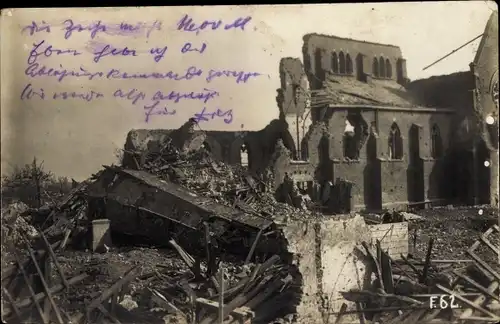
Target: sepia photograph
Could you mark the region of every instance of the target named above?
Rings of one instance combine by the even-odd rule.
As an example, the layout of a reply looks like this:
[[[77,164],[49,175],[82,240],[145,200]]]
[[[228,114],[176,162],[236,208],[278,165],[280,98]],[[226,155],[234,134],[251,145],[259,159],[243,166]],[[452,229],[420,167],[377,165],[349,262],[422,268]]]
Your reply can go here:
[[[413,2],[145,7],[27,8],[2,9],[0,18],[1,130],[1,318],[3,323],[84,324],[461,324],[500,323],[500,276],[498,80],[498,4],[492,1]]]

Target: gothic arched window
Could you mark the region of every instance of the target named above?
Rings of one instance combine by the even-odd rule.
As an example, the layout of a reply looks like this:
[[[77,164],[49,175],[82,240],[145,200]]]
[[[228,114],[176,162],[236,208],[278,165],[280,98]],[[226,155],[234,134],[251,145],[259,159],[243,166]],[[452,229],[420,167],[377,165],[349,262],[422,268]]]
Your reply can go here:
[[[333,51],[332,58],[332,70],[334,73],[338,73],[339,71],[339,64],[337,54],[334,52]]]
[[[386,71],[385,76],[388,78],[392,78],[392,67],[390,62],[389,59],[386,59],[385,64]]]
[[[386,76],[386,74],[385,61],[383,57],[380,57],[379,64],[379,76],[383,78],[387,77]]]
[[[380,76],[379,75],[379,68],[378,59],[376,58],[373,59],[372,70],[372,75],[376,77]]]
[[[352,74],[353,72],[353,63],[351,58],[349,54],[347,54],[346,57],[346,73],[348,74]]]
[[[403,157],[403,143],[401,133],[399,128],[397,124],[395,122],[391,125],[391,129],[390,129],[388,142],[389,148],[389,159],[395,160],[402,159]]]
[[[339,73],[341,74],[345,74],[346,72],[346,63],[344,53],[341,51],[339,54]]]

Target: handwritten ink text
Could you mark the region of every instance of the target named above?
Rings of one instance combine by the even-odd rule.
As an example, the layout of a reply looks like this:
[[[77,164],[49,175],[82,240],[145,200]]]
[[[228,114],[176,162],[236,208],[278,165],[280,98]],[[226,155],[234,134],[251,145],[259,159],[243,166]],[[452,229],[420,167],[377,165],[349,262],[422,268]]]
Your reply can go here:
[[[120,48],[115,48],[108,44],[106,44],[106,45],[99,49],[94,52],[94,62],[97,63],[99,62],[101,58],[108,56],[137,56],[137,53],[135,49],[129,49],[128,47]]]
[[[33,90],[33,87],[31,83],[30,83],[26,85],[21,94],[20,99],[23,100],[35,98],[42,99],[42,100],[46,98],[45,97],[44,91],[42,88],[38,91]]]
[[[90,25],[75,24],[72,19],[68,19],[63,22],[64,28],[62,29],[67,31],[64,36],[65,39],[69,39],[73,34],[75,31],[79,33],[85,31],[89,31],[92,39],[94,39],[99,32],[106,32],[107,29],[105,25],[104,26],[100,20],[96,22],[89,24]]]
[[[68,99],[81,99],[85,101],[89,102],[95,99],[101,98],[104,96],[102,93],[91,90],[91,91],[86,93],[70,92],[64,92],[54,93],[52,97],[52,98],[56,100],[59,99],[67,100]]]
[[[158,63],[164,56],[168,48],[169,47],[165,46],[162,48],[158,47],[150,49],[150,55],[151,53],[154,57],[155,62],[157,62]]]
[[[69,54],[74,56],[81,55],[81,53],[75,50],[71,49],[64,49],[64,50],[53,48],[52,45],[49,45],[43,40],[38,43],[33,44],[33,47],[29,54],[27,62],[31,64],[35,63],[38,57],[43,55],[45,57],[49,57],[53,55]]]
[[[122,89],[118,89],[113,93],[113,97],[117,97],[129,100],[135,105],[139,100],[143,100],[146,98],[146,94],[143,92],[136,89],[132,89],[127,92],[128,91],[123,91]]]
[[[219,70],[210,70],[207,77],[206,78],[206,82],[210,83],[212,81],[216,78],[223,77],[231,77],[236,78],[236,82],[237,84],[241,83],[245,83],[252,77],[256,77],[261,75],[260,73],[254,72],[235,71],[225,70],[217,71]]]
[[[168,79],[177,81],[186,80],[190,80],[195,77],[202,75],[203,71],[191,65],[183,74],[179,74],[172,71],[169,71],[165,73],[156,72],[146,73],[133,73],[123,72],[117,69],[111,69],[106,75],[106,79]]]
[[[154,102],[152,105],[156,105],[158,103],[162,101],[171,101],[178,104],[182,100],[199,100],[205,103],[219,95],[218,91],[207,89],[203,89],[203,91],[197,92],[192,91],[183,93],[184,92],[170,91],[169,93],[165,93],[160,90],[157,91],[148,99]],[[134,106],[139,100],[143,100],[147,97],[145,93],[134,88],[135,89],[127,90],[117,89],[112,96],[130,100]]]
[[[186,14],[177,24],[177,30],[189,32],[194,32],[199,35],[199,32],[209,28],[212,30],[218,30],[222,25],[222,20],[206,20],[199,24],[194,23],[192,18]],[[244,30],[245,26],[251,21],[252,17],[249,16],[244,18],[238,18],[234,21],[228,24],[224,24],[224,30],[234,29],[238,29]]]
[[[166,106],[162,107],[158,107],[160,102],[156,102],[156,103],[150,106],[144,106],[145,121],[147,124],[150,120],[150,117],[154,115],[172,115],[176,114],[176,110],[171,110],[170,112]]]
[[[228,124],[232,123],[233,119],[232,109],[230,109],[226,111],[224,111],[218,108],[215,112],[207,112],[207,108],[205,106],[202,111],[198,113],[195,113],[194,118],[195,121],[199,123],[205,121],[214,120],[212,119],[219,118],[223,118],[224,122]]]
[[[92,101],[92,100],[104,97],[104,94],[96,91],[91,90],[90,92],[78,92],[74,91],[70,92],[62,91],[64,92],[54,92],[51,98],[54,100],[58,100],[63,99],[61,100],[74,99],[81,99],[88,102]],[[45,100],[46,98],[45,92],[43,88],[35,91],[31,83],[26,85],[21,93],[20,99],[25,100],[38,99]]]
[[[188,42],[182,47],[181,52],[181,53],[196,52],[203,54],[207,46],[206,43],[203,43],[201,47],[199,49],[195,48],[192,48],[192,44]]]
[[[31,25],[25,26],[21,31],[21,33],[25,33],[23,32],[28,31],[31,36],[36,33],[44,31],[44,32],[49,33],[51,32],[50,25],[49,25],[44,21],[42,21],[40,26],[34,21],[32,21]]]

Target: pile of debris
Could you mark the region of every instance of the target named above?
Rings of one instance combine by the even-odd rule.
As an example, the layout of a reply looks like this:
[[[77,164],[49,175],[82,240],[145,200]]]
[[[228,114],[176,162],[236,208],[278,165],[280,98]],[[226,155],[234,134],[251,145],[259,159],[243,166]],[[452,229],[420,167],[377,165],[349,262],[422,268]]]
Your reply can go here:
[[[75,303],[75,298],[81,294],[74,289],[80,290],[98,280],[92,263],[87,263],[84,272],[69,276],[61,260],[68,242],[67,238],[50,244],[44,234],[40,232],[40,240],[30,242],[23,235],[22,240],[26,249],[12,249],[15,263],[2,269],[2,284],[3,288],[2,311],[3,320],[21,322],[38,318],[44,323],[54,322],[61,323],[105,323],[107,319],[117,323],[134,321],[156,323],[159,318],[166,323],[216,323],[222,315],[225,323],[249,323],[253,320],[264,322],[274,319],[276,312],[286,312],[293,303],[295,285],[301,284],[293,281],[294,267],[286,264],[277,254],[257,264],[250,262],[254,249],[249,251],[245,261],[216,259],[211,253],[213,249],[207,248],[207,258],[196,255],[192,256],[172,239],[169,243],[189,270],[180,271],[174,266],[156,266],[153,271],[141,273],[140,266],[134,266],[123,274],[107,288],[96,290],[85,297],[86,303]],[[146,304],[149,310],[144,313],[138,312],[138,303],[133,298],[140,298],[141,305]],[[137,289],[138,284],[142,287],[140,293],[133,293],[132,289]],[[55,278],[53,269],[58,270]]]
[[[249,174],[246,168],[239,166],[229,166],[212,159],[209,152],[203,148],[184,150],[168,139],[159,149],[151,150],[139,157],[136,170],[115,166],[107,167],[73,188],[71,192],[52,205],[35,210],[23,211],[31,215],[31,222],[39,228],[38,235],[48,242],[55,242],[52,250],[39,251],[34,254],[54,256],[52,263],[60,270],[55,255],[60,256],[66,246],[81,247],[78,242],[89,241],[92,221],[103,217],[112,218],[111,201],[120,208],[137,210],[137,221],[147,222],[148,215],[154,215],[149,225],[135,224],[134,214],[129,218],[119,211],[117,213],[128,225],[142,229],[148,226],[169,232],[167,236],[158,237],[174,249],[189,270],[173,276],[168,268],[155,270],[149,273],[141,273],[134,267],[102,293],[93,293],[90,301],[86,297],[85,309],[73,313],[54,304],[50,299],[52,289],[48,283],[42,287],[44,291],[33,291],[39,301],[47,297],[52,309],[39,314],[44,323],[51,313],[58,322],[66,322],[69,317],[72,323],[92,322],[103,316],[116,323],[120,323],[119,314],[133,316],[122,307],[130,301],[128,285],[134,282],[148,280],[147,289],[141,292],[141,299],[146,295],[151,308],[163,311],[172,320],[189,323],[212,323],[222,316],[225,323],[245,323],[253,319],[262,322],[294,312],[301,280],[287,252],[280,246],[275,246],[269,242],[282,242],[275,225],[289,217],[312,217],[312,213],[276,201],[268,179]],[[9,317],[25,318],[23,307],[27,310],[37,303],[24,302],[21,296],[13,296],[5,315]],[[150,198],[161,192],[178,200],[181,216],[168,210],[171,204],[164,201],[147,209],[151,201],[162,201],[159,197]],[[152,193],[148,199],[129,200],[130,192],[107,190],[116,183],[137,186],[130,190],[140,194]],[[186,240],[176,241],[189,236],[201,243],[202,251],[187,246],[181,247]],[[9,269],[11,276],[26,265],[18,259]],[[65,288],[68,281],[61,271],[62,284]],[[226,247],[231,245],[239,254],[232,254]],[[33,275],[39,278],[51,276],[40,272]],[[89,276],[93,269],[90,264],[84,275]],[[104,190],[104,199],[99,198],[98,190]],[[267,246],[265,254],[258,246]],[[181,214],[192,210],[193,215]],[[103,201],[105,210],[98,206]],[[168,221],[160,224],[156,219]],[[187,195],[184,199],[175,194]],[[61,296],[72,299],[62,292]],[[190,236],[186,233],[190,231],[195,233]],[[221,214],[213,217],[209,213]]]
[[[345,298],[358,304],[360,310],[351,312],[358,313],[360,317],[366,318],[374,322],[391,324],[402,323],[453,323],[457,321],[464,323],[498,323],[500,319],[500,300],[498,292],[500,277],[498,270],[498,265],[489,264],[479,257],[476,250],[482,246],[489,249],[498,256],[500,252],[500,248],[498,240],[500,230],[498,226],[494,225],[483,234],[466,252],[470,260],[431,260],[434,239],[430,238],[425,260],[418,260],[401,255],[401,260],[394,260],[379,246],[381,242],[377,241],[376,252],[372,252],[366,243],[362,243],[370,258],[377,279],[372,290],[367,291],[353,290],[343,293]],[[339,319],[347,312],[339,312]],[[469,264],[464,267],[459,267],[465,263]]]
[[[30,208],[25,204],[21,202],[14,202],[1,210],[2,232],[2,240],[8,237],[9,241],[16,245],[18,245],[21,241],[23,236],[33,238],[38,236],[38,232],[31,224]],[[5,247],[2,243],[2,249]]]
[[[250,253],[245,262],[240,266],[230,263],[223,262],[219,264],[218,270],[208,263],[202,263],[198,258],[194,258],[179,246],[174,240],[169,241],[190,270],[173,281],[169,280],[169,287],[161,292],[155,289],[149,289],[152,302],[157,306],[165,309],[179,317],[179,315],[188,322],[203,323],[209,324],[215,322],[222,317],[225,323],[244,323],[255,318],[257,309],[261,317],[260,322],[264,319],[271,320],[274,313],[287,306],[290,301],[290,295],[286,293],[292,282],[291,269],[288,265],[282,263],[279,256],[274,255],[262,263],[254,264],[249,263]],[[270,313],[269,305],[273,305]],[[267,308],[263,312],[261,307]],[[221,309],[220,305],[225,305]]]
[[[308,210],[294,208],[289,204],[281,203],[276,200],[272,182],[271,172],[265,172],[261,175],[250,174],[247,168],[239,165],[228,165],[222,162],[214,160],[208,150],[202,146],[194,149],[181,149],[175,145],[175,141],[167,137],[164,142],[160,144],[158,149],[135,154],[139,157],[135,161],[142,161],[136,163],[137,169],[146,171],[168,181],[179,184],[199,195],[211,198],[219,203],[260,214],[269,217],[276,217],[280,215],[286,215],[291,218],[303,219],[309,217],[314,217],[315,214]]]
[[[67,241],[61,241],[51,244],[41,232],[37,239],[31,239],[21,234],[20,243],[24,243],[24,249],[11,243],[6,244],[13,259],[13,265],[2,267],[2,320],[6,322],[15,322],[20,323],[32,321],[33,317],[38,317],[40,323],[47,323],[56,322],[60,324],[70,323],[71,319],[67,312],[59,307],[55,295],[64,291],[69,292],[73,285],[81,282],[89,277],[85,272],[68,279],[63,272],[55,252],[64,250]],[[53,265],[56,269],[61,283],[53,283]]]

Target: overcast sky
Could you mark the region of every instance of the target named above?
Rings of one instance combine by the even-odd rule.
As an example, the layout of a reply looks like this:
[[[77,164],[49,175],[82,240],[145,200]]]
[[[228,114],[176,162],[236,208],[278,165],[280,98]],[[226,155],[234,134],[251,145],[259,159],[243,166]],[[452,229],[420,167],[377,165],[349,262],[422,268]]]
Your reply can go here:
[[[407,63],[408,77],[413,80],[431,76],[468,70],[480,40],[475,41],[443,61],[424,71],[423,68],[482,33],[492,10],[497,10],[497,3],[481,1],[447,2],[342,4],[231,7],[186,7],[62,9],[17,9],[2,12],[1,51],[2,173],[8,172],[13,165],[28,162],[35,156],[44,162],[45,167],[59,175],[70,176],[80,180],[99,170],[101,165],[113,163],[115,151],[123,146],[127,132],[134,128],[176,128],[195,113],[201,111],[204,105],[198,101],[169,102],[168,111],[177,110],[175,115],[153,116],[149,122],[145,123],[144,106],[150,105],[153,94],[159,90],[168,93],[173,90],[180,92],[200,91],[206,87],[220,94],[206,105],[208,111],[232,109],[233,121],[227,125],[220,117],[201,125],[206,130],[258,130],[278,115],[275,98],[279,82],[278,68],[281,57],[302,57],[302,35],[313,32],[400,46]],[[78,55],[66,54],[36,57],[36,63],[52,68],[78,71],[80,67],[94,73],[117,69],[131,73],[147,73],[172,70],[182,72],[191,65],[203,70],[202,76],[188,81],[95,79],[68,77],[59,83],[54,77],[29,77],[24,74],[33,45],[42,42],[40,53],[50,44],[56,49],[78,51]],[[140,35],[111,35],[99,32],[91,42],[91,32],[76,31],[66,40],[61,24],[66,18],[86,26],[100,19],[104,25],[142,22],[153,27],[155,19],[162,22],[161,30],[153,30],[147,39],[146,30]],[[216,19],[229,23],[240,17],[252,16],[245,30],[204,30],[198,34],[176,31],[176,23],[187,13],[197,22]],[[256,72],[262,75],[250,78],[246,84],[236,84],[235,78],[221,77],[207,82],[205,76],[210,69]],[[103,49],[105,45],[136,50],[137,56],[105,56],[97,64],[92,53]],[[75,91],[81,93],[101,93],[102,97],[87,102],[80,99],[53,100],[52,95],[65,91]],[[112,97],[118,89],[124,93],[131,89],[142,91],[146,97],[136,103]],[[51,32],[40,31],[31,35],[20,30],[34,21],[40,23],[40,16],[51,26]],[[150,48],[169,46],[165,57],[156,64],[149,52]],[[192,52],[180,55],[180,49],[187,42],[191,42],[194,49],[206,44],[203,54]],[[20,100],[21,93],[30,83],[32,91],[31,99]],[[42,88],[45,100],[36,95]]]

